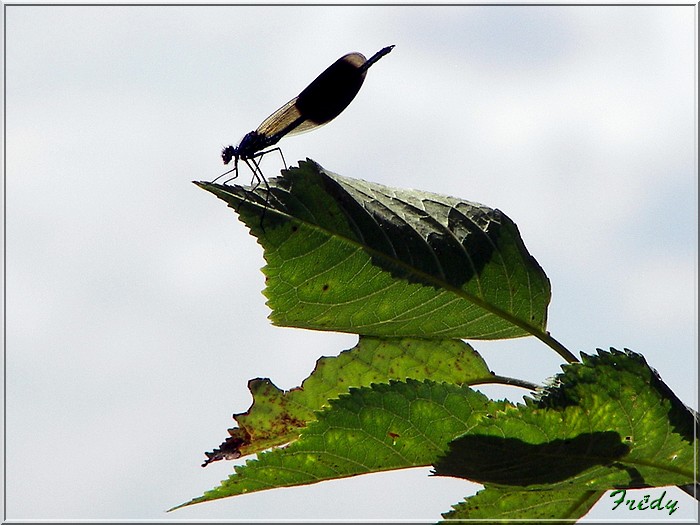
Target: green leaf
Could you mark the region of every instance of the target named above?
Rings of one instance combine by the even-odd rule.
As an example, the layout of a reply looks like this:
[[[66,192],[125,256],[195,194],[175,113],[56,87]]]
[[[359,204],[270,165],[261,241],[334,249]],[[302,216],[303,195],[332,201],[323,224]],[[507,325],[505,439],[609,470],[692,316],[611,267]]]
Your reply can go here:
[[[329,401],[348,391],[350,387],[368,386],[374,383],[388,383],[390,379],[403,380],[411,378],[420,380],[426,378],[458,384],[488,381],[494,379],[483,359],[471,346],[460,340],[439,341],[418,339],[398,339],[382,340],[370,337],[361,337],[357,345],[335,357],[324,357],[319,359],[314,370],[301,386],[286,392],[279,389],[268,379],[253,379],[248,384],[254,400],[247,412],[234,415],[239,427],[229,429],[229,437],[214,452],[206,453],[208,458],[204,465],[222,459],[233,459],[287,443],[297,438],[301,430],[311,421],[316,419],[315,411],[327,406]]]
[[[366,473],[429,465],[447,450],[448,443],[477,425],[487,414],[503,408],[504,404],[490,401],[486,396],[467,387],[428,381],[422,382],[410,381],[375,384],[368,388],[355,389],[330,402],[330,407],[319,413],[316,421],[309,424],[299,439],[288,446],[260,454],[258,460],[250,460],[244,465],[234,467],[236,472],[218,487],[181,506],[278,487],[301,485]]]
[[[273,323],[278,325],[379,336],[454,339],[501,339],[544,333],[551,287],[545,273],[526,249],[515,224],[503,212],[463,200],[415,190],[403,190],[334,175],[310,160],[295,168],[283,171],[283,176],[252,188],[198,182],[199,186],[227,202],[237,212],[265,250],[268,303]]]
[[[288,446],[260,454],[257,460],[248,461],[218,487],[185,505],[271,488],[300,485],[367,473],[434,464],[437,475],[450,475],[509,490],[603,491],[611,488],[676,485],[692,482],[695,468],[694,416],[675,398],[641,356],[628,351],[599,352],[599,356],[583,356],[584,363],[567,365],[555,384],[535,400],[527,398],[525,405],[491,400],[466,386],[411,380],[356,389],[331,401],[301,433],[299,439]]]
[[[584,363],[567,365],[556,378],[556,383],[535,400],[529,399],[516,410],[507,410],[486,420],[450,445],[450,451],[434,467],[438,475],[462,477],[479,483],[533,489],[567,489],[575,486],[580,489],[599,490],[685,484],[693,480],[696,467],[694,431],[695,419],[692,413],[678,400],[639,354],[612,350],[595,356],[582,355]]]
[[[452,511],[442,514],[446,520],[489,520],[489,523],[508,522],[512,520],[563,520],[561,521],[548,521],[548,523],[569,523],[582,517],[588,512],[604,493],[603,491],[583,491],[577,488],[547,491],[520,491],[487,487],[475,495],[454,506]]]

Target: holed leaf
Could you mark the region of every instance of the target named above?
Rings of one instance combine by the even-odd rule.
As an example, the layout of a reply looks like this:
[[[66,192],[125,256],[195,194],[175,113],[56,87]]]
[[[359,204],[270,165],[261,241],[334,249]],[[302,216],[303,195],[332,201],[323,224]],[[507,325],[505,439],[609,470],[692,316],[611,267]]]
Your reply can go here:
[[[300,485],[372,472],[434,464],[437,475],[457,476],[510,490],[544,490],[601,491],[617,487],[665,486],[691,482],[695,469],[694,417],[668,390],[637,353],[613,351],[585,357],[582,364],[567,365],[552,386],[537,399],[526,398],[525,404],[492,401],[466,386],[428,381],[391,382],[353,390],[330,402],[288,447],[269,451],[239,467],[222,485],[184,505],[277,487]]]
[[[467,387],[450,384],[408,380],[355,389],[330,402],[330,406],[317,414],[317,420],[308,425],[298,440],[288,446],[259,454],[258,460],[250,460],[244,465],[234,467],[235,472],[218,487],[181,506],[278,487],[301,485],[366,473],[429,465],[447,450],[448,443],[477,425],[488,414],[503,408],[504,403],[490,401],[486,396]]]
[[[430,379],[458,384],[488,381],[492,376],[486,364],[479,354],[469,345],[460,340],[389,339],[385,340],[369,337],[361,337],[357,345],[335,357],[324,357],[319,359],[314,370],[301,386],[286,392],[279,389],[268,379],[253,379],[248,384],[254,400],[247,412],[234,415],[239,427],[229,429],[230,436],[214,451],[206,454],[208,458],[203,465],[222,459],[233,459],[287,443],[297,438],[301,430],[311,421],[316,420],[315,412],[352,387],[368,386],[373,383],[388,383],[390,379],[403,380],[410,379]]]
[[[310,160],[254,188],[206,183],[196,183],[230,204],[265,250],[268,305],[272,308],[271,320],[278,325],[379,336],[454,339],[496,339],[520,337],[545,331],[550,291],[549,279],[525,247],[515,224],[503,212],[464,200],[421,191],[398,189],[332,174]]]

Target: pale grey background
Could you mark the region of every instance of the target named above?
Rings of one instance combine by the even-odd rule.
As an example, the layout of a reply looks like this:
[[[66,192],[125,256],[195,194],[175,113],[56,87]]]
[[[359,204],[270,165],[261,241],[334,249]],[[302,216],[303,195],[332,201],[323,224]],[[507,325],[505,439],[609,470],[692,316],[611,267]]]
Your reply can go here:
[[[681,399],[697,409],[697,193],[695,77],[695,7],[125,7],[12,7],[6,7],[7,373],[7,517],[11,519],[219,519],[434,519],[478,487],[459,480],[428,477],[428,468],[382,474],[242,496],[164,514],[164,510],[214,487],[232,471],[232,463],[220,462],[202,470],[203,452],[221,443],[233,413],[248,408],[247,379],[263,375],[284,389],[299,385],[320,355],[333,355],[354,344],[354,336],[275,328],[266,320],[260,247],[223,203],[189,183],[221,174],[220,148],[239,140],[340,56],[353,50],[369,55],[391,43],[397,47],[372,68],[358,97],[340,117],[322,129],[280,143],[290,164],[309,156],[336,173],[386,184],[447,193],[500,208],[517,223],[527,246],[547,272],[553,285],[549,330],[575,353],[613,346],[642,352]],[[559,356],[534,339],[474,344],[497,372],[541,382],[559,370]],[[698,517],[694,500],[670,488],[681,509],[674,516],[616,510],[605,496],[589,517],[640,521]],[[521,390],[491,389],[487,393],[520,400]],[[268,175],[281,167],[273,156],[264,163]]]

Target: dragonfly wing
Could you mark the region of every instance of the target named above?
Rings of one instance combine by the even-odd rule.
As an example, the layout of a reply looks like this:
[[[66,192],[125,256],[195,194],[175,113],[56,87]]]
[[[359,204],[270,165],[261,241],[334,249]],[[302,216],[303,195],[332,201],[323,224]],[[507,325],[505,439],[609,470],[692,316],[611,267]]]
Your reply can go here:
[[[305,120],[288,133],[288,136],[292,136],[301,134],[318,128],[326,124],[328,122],[318,123],[314,122],[310,120]]]
[[[284,136],[291,136],[296,135],[310,131],[326,123],[325,122],[320,124],[306,119],[301,114],[296,104],[298,97],[295,97],[277,110],[271,115],[257,128],[256,132],[265,136],[271,140],[270,145],[276,142]]]
[[[304,121],[296,105],[297,97],[295,97],[277,110],[261,123],[256,132],[270,138],[279,134],[280,138],[290,132]]]
[[[366,73],[361,67],[367,60],[361,53],[351,53],[342,57],[332,64],[299,94],[295,104],[301,114],[308,120],[318,124],[324,124],[332,120],[337,116],[347,107],[357,94],[364,81]]]
[[[389,46],[376,54],[368,61],[362,53],[353,52],[345,55],[332,64],[296,97],[281,107],[271,115],[257,128],[256,132],[266,138],[267,146],[275,144],[285,135],[291,136],[310,131],[332,120],[342,112],[356,96],[365,79],[368,67],[390,51],[394,46]]]

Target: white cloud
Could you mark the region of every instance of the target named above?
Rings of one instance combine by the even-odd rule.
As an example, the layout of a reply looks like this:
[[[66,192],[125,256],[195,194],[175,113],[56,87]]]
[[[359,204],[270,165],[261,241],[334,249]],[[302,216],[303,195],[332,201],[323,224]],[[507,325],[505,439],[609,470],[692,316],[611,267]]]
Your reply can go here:
[[[219,148],[240,139],[340,55],[355,50],[368,54],[393,43],[396,49],[370,71],[361,93],[344,114],[323,129],[282,143],[288,162],[308,156],[344,175],[452,194],[502,209],[518,224],[528,247],[554,281],[550,331],[577,350],[610,345],[640,347],[671,387],[681,392],[695,371],[668,363],[669,347],[678,363],[690,362],[697,351],[697,249],[697,181],[694,110],[694,20],[692,7],[270,7],[108,7],[8,6],[7,15],[8,518],[17,519],[161,518],[186,519],[305,516],[412,518],[423,508],[433,519],[475,488],[439,481],[418,470],[247,496],[166,515],[161,511],[211,488],[231,471],[230,463],[199,469],[202,453],[223,440],[232,412],[245,410],[250,400],[244,385],[250,377],[267,376],[284,389],[299,384],[321,354],[331,355],[352,345],[349,337],[270,327],[263,301],[260,248],[223,204],[189,183],[220,174]],[[499,367],[518,367],[530,379],[550,375],[557,366],[546,347],[520,352],[516,343],[483,345]],[[426,498],[405,498],[408,483]],[[353,491],[340,508],[334,497]]]

